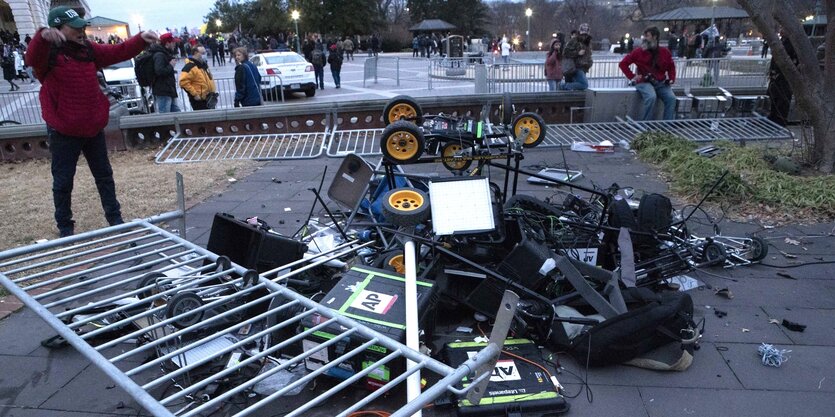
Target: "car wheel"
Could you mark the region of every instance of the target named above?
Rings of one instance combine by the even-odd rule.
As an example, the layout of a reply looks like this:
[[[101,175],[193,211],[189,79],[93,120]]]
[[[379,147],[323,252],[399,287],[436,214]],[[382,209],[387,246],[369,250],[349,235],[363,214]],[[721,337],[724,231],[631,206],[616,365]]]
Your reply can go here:
[[[424,148],[424,141],[423,134],[420,128],[411,122],[405,121],[396,121],[384,129],[381,140],[381,150],[384,157],[391,162],[399,164],[411,163],[417,160],[422,155]]]
[[[386,126],[401,120],[411,121],[419,125],[423,122],[422,116],[423,116],[422,110],[419,104],[412,98],[405,95],[393,97],[384,108],[383,118]]]
[[[512,123],[512,130],[514,138],[522,141],[524,147],[529,148],[535,147],[543,141],[546,135],[546,126],[544,121],[537,113],[527,112],[519,115]]]

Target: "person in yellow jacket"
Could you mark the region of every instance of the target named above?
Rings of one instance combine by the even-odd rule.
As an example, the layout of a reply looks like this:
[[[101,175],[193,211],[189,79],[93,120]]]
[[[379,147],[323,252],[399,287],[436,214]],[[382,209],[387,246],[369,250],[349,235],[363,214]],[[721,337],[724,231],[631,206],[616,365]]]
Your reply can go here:
[[[187,59],[184,66],[181,71],[179,81],[180,86],[187,94],[192,107],[195,110],[213,109],[216,105],[217,101],[216,85],[208,68],[208,65],[205,59],[206,50],[204,46],[199,46],[193,50],[192,56]]]

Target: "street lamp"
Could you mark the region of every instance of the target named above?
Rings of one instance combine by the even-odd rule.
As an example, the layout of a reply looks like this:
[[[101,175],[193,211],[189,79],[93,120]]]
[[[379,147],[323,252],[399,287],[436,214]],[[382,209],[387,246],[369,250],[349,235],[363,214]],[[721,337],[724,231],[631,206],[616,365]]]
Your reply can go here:
[[[530,19],[533,13],[531,8],[527,8],[525,12],[525,14],[527,18],[527,22],[526,41],[526,46],[529,50],[530,48]]]
[[[222,20],[218,18],[218,19],[215,20],[215,24],[218,32],[222,31],[221,30],[222,22]]]
[[[715,17],[716,1],[718,0],[712,0],[712,11],[711,26],[714,26],[715,24]]]
[[[299,11],[295,10],[294,9],[291,13],[291,17],[294,22],[295,26],[296,48],[296,52],[299,53],[300,51],[300,42],[299,38],[298,21],[300,17],[300,15]]]
[[[142,16],[137,14],[132,15],[132,19],[136,24],[138,28],[138,31],[141,32],[142,30],[141,26],[142,24]]]

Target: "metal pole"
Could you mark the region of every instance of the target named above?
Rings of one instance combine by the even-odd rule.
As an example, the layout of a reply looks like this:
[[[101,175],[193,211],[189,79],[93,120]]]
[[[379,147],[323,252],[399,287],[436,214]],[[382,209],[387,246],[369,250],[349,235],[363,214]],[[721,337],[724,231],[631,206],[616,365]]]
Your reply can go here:
[[[411,240],[407,240],[404,245],[405,269],[405,298],[406,320],[406,344],[408,348],[419,351],[419,333],[416,279],[416,254],[415,243]],[[420,370],[410,375],[407,380],[407,403],[411,402],[420,395]],[[407,372],[410,371],[418,365],[415,361],[407,360]],[[411,416],[416,417],[421,417],[422,413],[419,409]]]
[[[300,39],[298,27],[298,19],[294,19],[295,28],[296,46],[296,53],[300,53]]]
[[[530,39],[530,18],[531,18],[530,14],[527,14],[527,22],[526,41],[526,50],[531,50]]]

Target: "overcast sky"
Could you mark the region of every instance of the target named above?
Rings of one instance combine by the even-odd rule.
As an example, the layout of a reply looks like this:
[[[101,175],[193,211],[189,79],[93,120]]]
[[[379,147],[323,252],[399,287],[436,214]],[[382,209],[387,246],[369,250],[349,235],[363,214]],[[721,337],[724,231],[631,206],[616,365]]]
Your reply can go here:
[[[142,30],[150,29],[164,32],[166,27],[173,28],[181,28],[186,25],[190,29],[200,26],[203,22],[203,18],[210,10],[215,0],[131,0],[127,1],[101,0],[87,0],[92,16],[101,16],[130,23],[131,33],[138,33],[137,21],[141,23]]]

